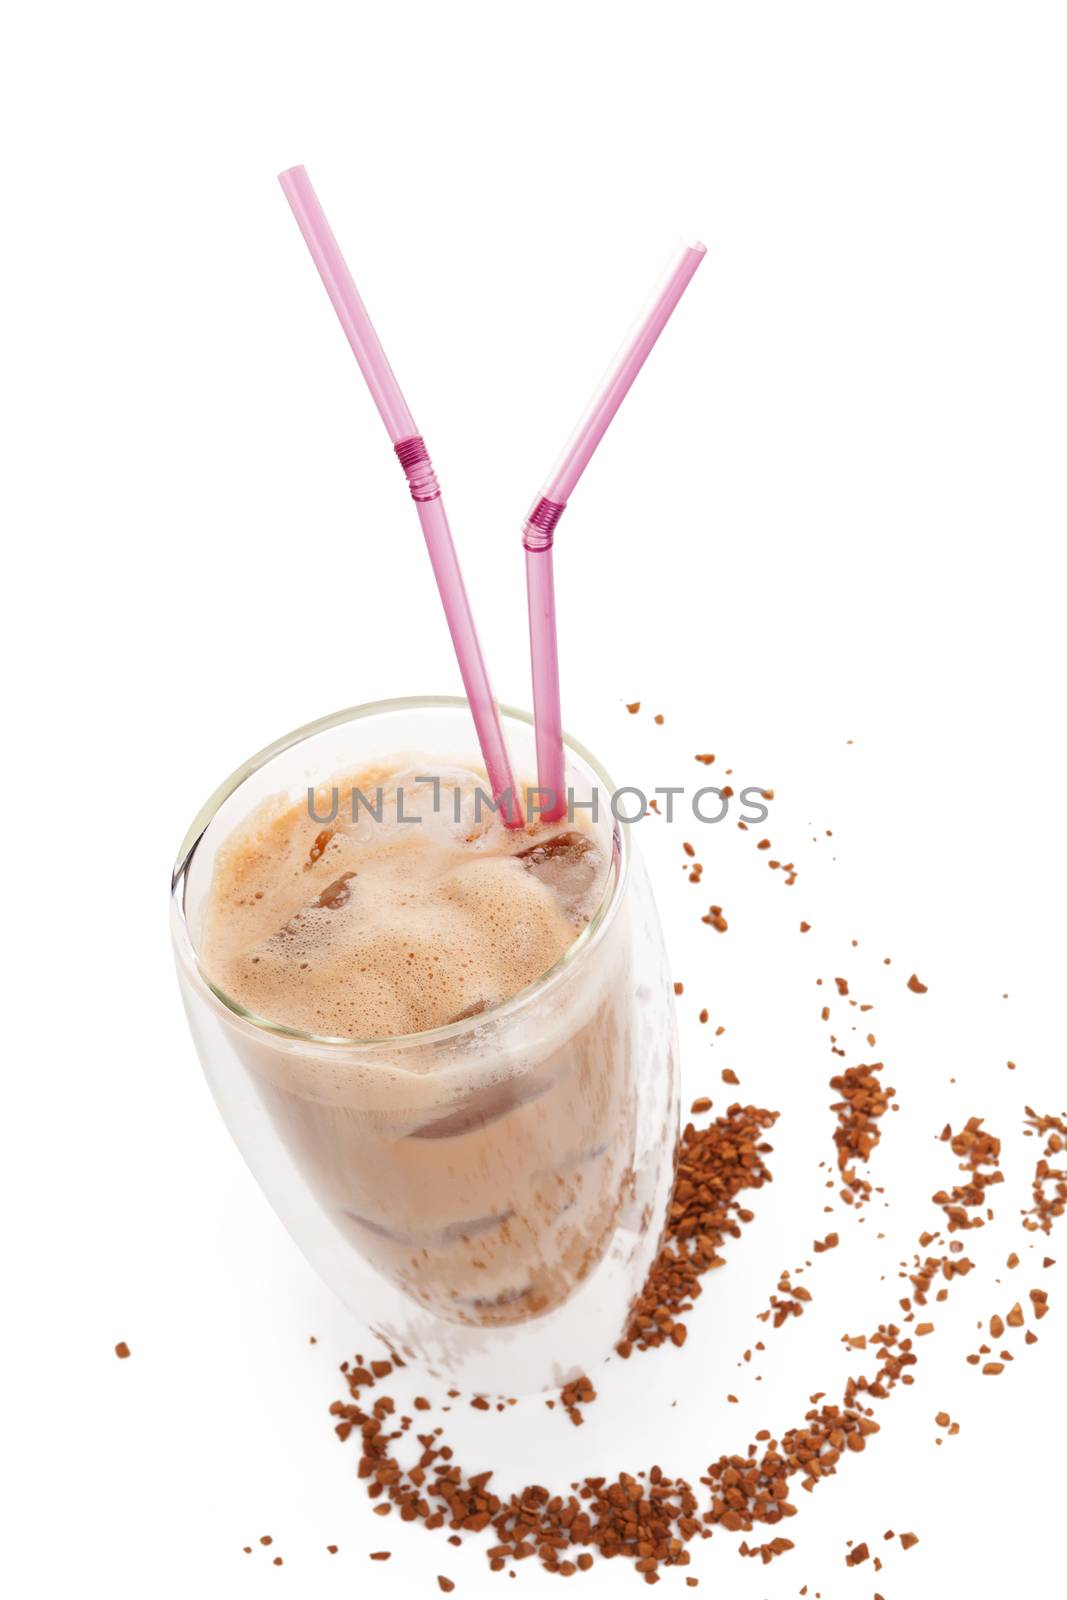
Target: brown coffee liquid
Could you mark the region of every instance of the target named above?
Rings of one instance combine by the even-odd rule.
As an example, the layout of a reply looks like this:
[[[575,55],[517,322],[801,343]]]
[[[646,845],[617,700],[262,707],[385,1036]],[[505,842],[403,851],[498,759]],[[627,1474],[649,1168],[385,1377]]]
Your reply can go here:
[[[255,1017],[327,1039],[388,1040],[486,1016],[461,1049],[434,1043],[391,1062],[387,1047],[368,1061],[330,1055],[329,1048],[248,1038],[239,1048],[278,1131],[332,1221],[364,1257],[417,1301],[451,1320],[486,1325],[520,1321],[562,1302],[584,1278],[608,1245],[631,1174],[635,1096],[626,1017],[627,958],[619,951],[553,1002],[531,1004],[529,1026],[502,1033],[489,1013],[554,967],[588,923],[607,891],[611,862],[589,826],[580,821],[509,831],[490,811],[474,816],[475,773],[442,774],[437,804],[416,763],[400,773],[382,769],[337,781],[337,817],[325,826],[287,798],[266,802],[219,847],[204,919],[200,961],[214,986]],[[373,802],[382,785],[382,820],[351,804],[353,788]],[[328,813],[333,783],[316,795],[316,813]]]

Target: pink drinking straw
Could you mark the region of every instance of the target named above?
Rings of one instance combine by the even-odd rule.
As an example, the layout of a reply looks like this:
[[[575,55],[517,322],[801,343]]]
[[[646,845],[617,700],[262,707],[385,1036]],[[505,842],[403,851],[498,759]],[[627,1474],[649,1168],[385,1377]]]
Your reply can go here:
[[[528,515],[523,528],[526,570],[539,791],[548,803],[540,813],[543,821],[557,821],[566,811],[565,766],[561,718],[552,552],[554,531],[572,493],[621,404],[705,254],[704,244],[681,242],[672,255],[660,281],[616,355]]]
[[[280,174],[279,180],[407,478],[421,524],[478,737],[492,793],[507,827],[520,827],[523,820],[506,746],[498,707],[491,688],[435,472],[430,457],[304,167],[298,165]]]

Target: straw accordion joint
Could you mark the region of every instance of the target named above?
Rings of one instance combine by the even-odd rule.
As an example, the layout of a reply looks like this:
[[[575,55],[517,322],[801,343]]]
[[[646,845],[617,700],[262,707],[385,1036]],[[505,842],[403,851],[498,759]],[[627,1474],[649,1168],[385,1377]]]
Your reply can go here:
[[[523,544],[526,551],[537,552],[550,550],[553,544],[555,528],[565,509],[565,504],[558,503],[541,496],[534,505],[527,517],[523,527]]]
[[[440,497],[440,489],[428,451],[421,436],[412,436],[396,443],[394,449],[407,478],[412,499],[417,502],[431,501]]]

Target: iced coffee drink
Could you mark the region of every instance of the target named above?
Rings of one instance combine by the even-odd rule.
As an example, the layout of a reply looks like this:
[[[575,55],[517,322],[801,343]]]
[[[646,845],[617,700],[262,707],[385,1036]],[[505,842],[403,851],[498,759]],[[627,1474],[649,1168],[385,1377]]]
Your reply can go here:
[[[502,1333],[558,1315],[577,1301],[617,1337],[663,1223],[675,1129],[673,1032],[657,925],[635,926],[619,903],[627,847],[604,794],[595,817],[588,799],[558,823],[506,827],[475,764],[442,762],[440,750],[405,750],[364,766],[308,773],[316,782],[268,789],[215,840],[198,896],[195,962],[225,1044],[334,1237],[363,1268],[341,1292],[359,1308],[368,1272],[393,1291],[391,1315],[375,1324],[397,1351],[425,1351],[427,1327]],[[234,1109],[234,1085],[216,1081],[217,1045],[204,1044],[200,1012],[189,1009],[202,1054],[230,1126],[247,1114]]]

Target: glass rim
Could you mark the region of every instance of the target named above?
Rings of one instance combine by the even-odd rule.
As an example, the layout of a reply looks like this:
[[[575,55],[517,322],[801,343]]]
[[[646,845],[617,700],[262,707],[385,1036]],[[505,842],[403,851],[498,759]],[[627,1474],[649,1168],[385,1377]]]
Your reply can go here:
[[[269,1020],[243,1007],[209,978],[194,947],[185,913],[184,888],[195,851],[223,805],[247,780],[285,752],[329,729],[377,716],[415,711],[438,710],[470,712],[467,699],[461,696],[433,695],[390,698],[351,706],[302,725],[259,750],[231,773],[204,802],[186,833],[171,876],[172,932],[177,953],[210,995],[243,1022],[274,1037],[332,1051],[357,1050],[362,1052],[430,1045],[454,1039],[523,1009],[561,980],[594,945],[599,944],[614,916],[629,874],[632,851],[621,819],[613,815],[613,861],[618,864],[610,874],[601,900],[586,926],[552,966],[515,994],[476,1015],[434,1028],[405,1034],[367,1037],[319,1035]],[[613,796],[615,784],[597,758],[579,741],[563,731],[564,749],[578,757]],[[500,703],[501,716],[534,728],[534,716],[520,708]]]

